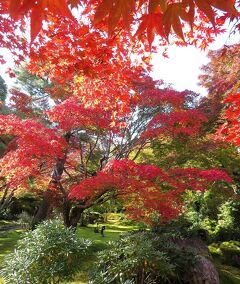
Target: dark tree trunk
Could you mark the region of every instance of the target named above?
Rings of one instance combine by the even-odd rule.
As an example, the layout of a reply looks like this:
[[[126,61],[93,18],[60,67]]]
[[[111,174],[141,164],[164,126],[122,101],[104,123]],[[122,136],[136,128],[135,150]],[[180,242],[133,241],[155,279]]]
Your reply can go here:
[[[68,200],[64,200],[63,205],[63,218],[65,227],[69,227],[67,228],[71,227],[70,220],[70,214],[71,208],[68,202],[66,201]]]
[[[52,208],[51,199],[51,191],[49,188],[44,195],[42,201],[37,209],[32,221],[32,229],[35,229],[36,225],[46,219],[48,215]],[[58,159],[52,174],[52,179],[49,184],[49,187],[54,186],[57,188],[62,175],[64,170],[65,160],[66,162],[66,156],[62,159]],[[63,191],[63,198],[65,201],[65,195]]]
[[[43,199],[40,204],[36,210],[35,214],[32,221],[32,230],[34,230],[39,223],[46,219],[51,209],[51,205],[48,197],[46,194],[43,198]]]
[[[0,201],[0,212],[2,211],[6,211],[10,205],[14,196],[14,190],[12,190],[9,194],[9,189],[6,187],[4,191],[3,195]]]
[[[73,228],[75,231],[77,227],[77,223],[78,224],[85,209],[84,208],[74,207],[71,211],[69,217],[69,227]]]

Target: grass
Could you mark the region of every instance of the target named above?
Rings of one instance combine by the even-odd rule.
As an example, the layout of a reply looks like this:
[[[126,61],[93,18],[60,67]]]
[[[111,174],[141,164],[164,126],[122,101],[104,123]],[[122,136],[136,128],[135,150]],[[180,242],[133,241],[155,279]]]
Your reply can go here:
[[[236,268],[230,266],[222,265],[216,265],[217,268],[219,272],[220,280],[220,284],[240,284],[240,270]]]
[[[94,233],[94,226],[89,225],[89,227],[82,227],[78,228],[77,233],[79,237],[83,237],[91,240],[93,243],[89,251],[89,253],[83,261],[83,266],[81,267],[81,271],[77,274],[74,282],[69,282],[72,284],[83,284],[88,283],[88,275],[91,268],[93,266],[96,259],[97,252],[102,250],[106,248],[109,241],[116,241],[122,233],[129,231],[135,230],[139,227],[135,226],[125,226],[117,224],[102,224],[98,227],[104,226],[107,228],[104,232],[105,237],[102,237],[100,233]]]
[[[6,231],[0,232],[0,267],[1,269],[1,264],[5,255],[13,251],[17,243],[17,242],[21,237],[22,231],[20,230],[16,230],[18,231],[9,231],[11,232]],[[2,222],[2,220],[0,226],[11,225],[9,222]],[[2,279],[0,277],[0,284],[2,284],[4,283]]]
[[[4,232],[0,232],[0,265],[2,261],[4,256],[9,253],[13,251],[15,246],[16,246],[17,241],[20,239],[22,232],[21,230],[17,230],[17,231]]]

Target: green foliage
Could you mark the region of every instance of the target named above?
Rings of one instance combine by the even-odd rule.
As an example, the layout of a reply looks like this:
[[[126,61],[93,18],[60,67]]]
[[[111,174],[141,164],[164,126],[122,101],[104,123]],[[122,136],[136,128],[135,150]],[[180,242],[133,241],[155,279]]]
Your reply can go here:
[[[216,226],[213,238],[213,241],[216,242],[222,241],[239,240],[240,238],[240,202],[237,200],[229,200],[220,206],[219,210],[217,226]]]
[[[24,192],[19,195],[15,197],[13,197],[12,201],[9,207],[9,211],[11,215],[18,215],[22,213],[23,211],[28,213],[30,215],[34,215],[36,208],[39,204],[40,198],[35,195],[31,193],[27,192]]]
[[[104,216],[98,212],[95,212],[91,210],[86,210],[82,215],[80,221],[80,225],[83,226],[87,226],[88,224],[103,223],[104,221]]]
[[[168,234],[156,235],[155,233],[147,232],[139,232],[123,236],[118,242],[110,243],[109,248],[99,253],[95,269],[92,274],[90,284],[124,284],[143,283],[147,284],[160,283],[177,283],[178,280],[182,278],[188,267],[194,265],[195,257],[195,253],[190,250],[182,249],[180,245],[175,244],[173,236]]]
[[[240,265],[240,243],[235,241],[236,242],[233,241],[229,242],[223,242],[220,246],[223,256],[223,263],[233,266],[239,267]]]
[[[1,231],[0,238],[0,267],[2,266],[3,260],[7,254],[11,253],[14,249],[15,248],[18,241],[22,236],[22,231],[18,230],[16,231]],[[8,226],[13,226],[17,225],[15,223],[11,223],[7,221],[1,221],[0,228],[3,226],[3,227]]]
[[[219,263],[224,264],[231,266],[234,266],[239,267],[240,265],[240,242],[236,241],[228,241],[230,242],[214,243],[209,246],[209,249],[214,258],[218,260]]]
[[[232,269],[229,270],[231,271],[226,270],[226,268],[225,268],[219,271],[220,283],[221,284],[240,284],[240,278],[238,274],[236,276],[233,272],[232,274]],[[230,268],[229,266],[228,269]]]
[[[208,236],[207,240],[211,242],[225,241],[234,240],[240,240],[240,203],[238,200],[238,196],[236,193],[232,193],[230,189],[225,189],[217,186],[206,192],[190,192],[190,191],[185,194],[185,209],[183,214],[181,218],[182,222],[184,220],[185,224],[181,226],[187,228],[188,232],[205,231]],[[191,237],[195,235],[189,234],[188,237]]]
[[[33,217],[26,212],[24,211],[18,215],[18,222],[21,226],[22,228],[26,230],[30,230],[32,226],[32,219]]]
[[[22,67],[21,69],[15,70],[15,72],[17,76],[17,83],[21,86],[21,90],[22,89],[28,93],[32,98],[37,99],[43,98],[47,96],[46,89],[50,87],[51,83],[45,79],[34,75],[29,72],[26,67]]]
[[[0,104],[1,102],[3,103],[5,102],[7,94],[7,86],[3,78],[0,76]]]
[[[24,284],[28,283],[33,284],[37,283],[41,284],[58,283],[61,281],[71,279],[75,273],[79,270],[82,260],[83,255],[86,253],[86,249],[90,246],[91,242],[83,239],[79,239],[72,230],[64,228],[58,220],[44,222],[37,227],[37,229],[32,232],[26,233],[25,237],[18,242],[17,249],[12,253],[6,256],[3,266],[2,273],[6,283],[16,284]]]

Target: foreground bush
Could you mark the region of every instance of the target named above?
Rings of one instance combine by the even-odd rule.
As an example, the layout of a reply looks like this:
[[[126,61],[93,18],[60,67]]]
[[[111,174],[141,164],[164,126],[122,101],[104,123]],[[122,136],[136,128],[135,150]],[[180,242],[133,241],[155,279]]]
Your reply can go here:
[[[94,271],[92,274],[90,283],[93,284],[125,284],[142,283],[146,284],[161,283],[177,283],[176,281],[183,279],[190,267],[193,267],[195,262],[195,253],[194,251],[175,242],[174,238],[170,237],[166,234],[162,235],[158,235],[148,232],[140,232],[124,236],[117,242],[112,243],[108,249],[99,253],[97,263]]]
[[[17,284],[37,284],[59,283],[60,281],[71,279],[74,274],[79,270],[81,264],[82,258],[90,244],[90,241],[78,238],[73,231],[62,226],[59,221],[46,221],[39,225],[33,232],[27,233],[23,239],[19,241],[17,248],[14,252],[6,256],[1,273],[3,276],[6,283]]]

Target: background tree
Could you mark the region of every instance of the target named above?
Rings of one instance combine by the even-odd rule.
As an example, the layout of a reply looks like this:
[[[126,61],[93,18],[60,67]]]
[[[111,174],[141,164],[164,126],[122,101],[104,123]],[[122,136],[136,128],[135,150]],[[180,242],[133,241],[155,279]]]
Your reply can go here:
[[[5,82],[3,78],[0,76],[0,98],[1,104],[4,104],[6,99],[7,93],[7,87]]]

